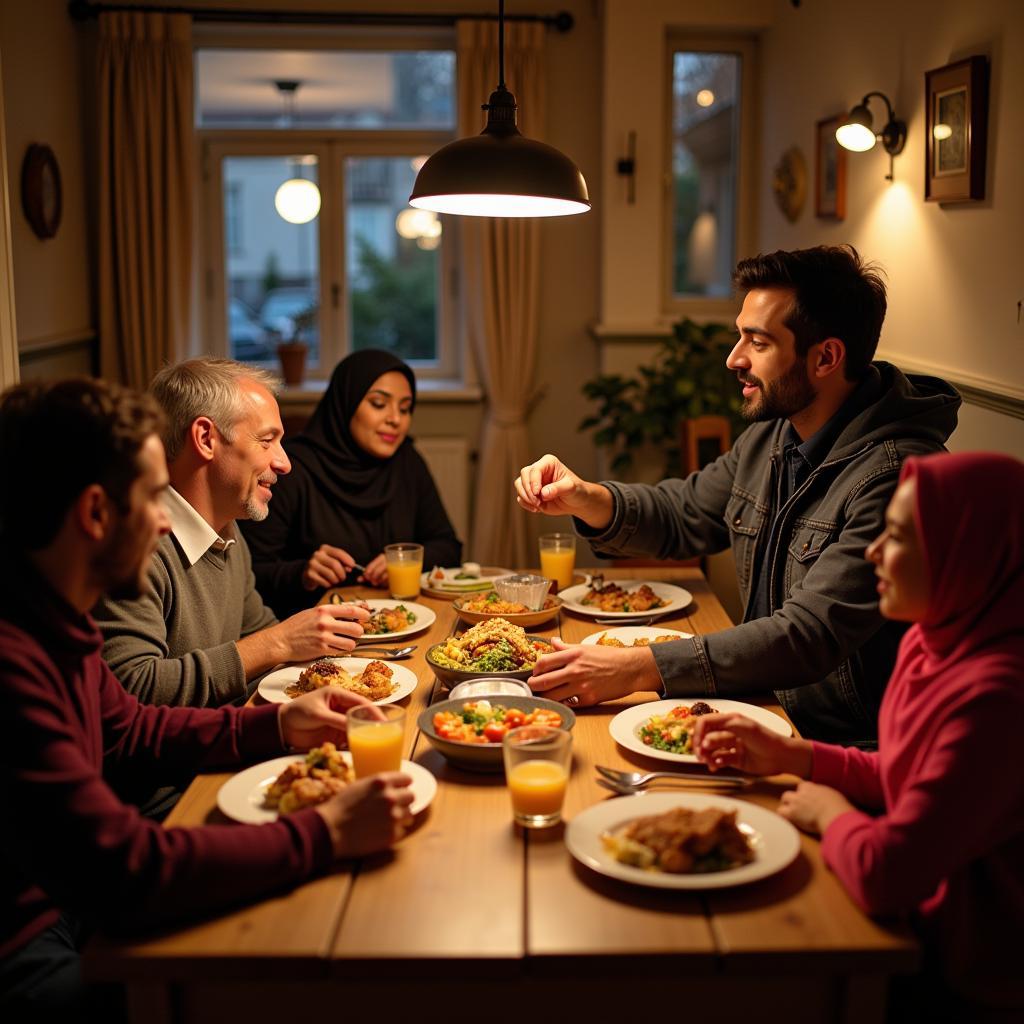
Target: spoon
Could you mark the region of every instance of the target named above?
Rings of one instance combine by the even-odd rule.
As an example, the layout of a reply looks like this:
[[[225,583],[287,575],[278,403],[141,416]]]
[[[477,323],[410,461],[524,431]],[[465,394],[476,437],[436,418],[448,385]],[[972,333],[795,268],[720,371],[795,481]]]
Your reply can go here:
[[[386,648],[358,647],[348,653],[348,657],[357,657],[378,658],[384,660],[398,660],[408,657],[416,648],[416,644],[399,648]]]

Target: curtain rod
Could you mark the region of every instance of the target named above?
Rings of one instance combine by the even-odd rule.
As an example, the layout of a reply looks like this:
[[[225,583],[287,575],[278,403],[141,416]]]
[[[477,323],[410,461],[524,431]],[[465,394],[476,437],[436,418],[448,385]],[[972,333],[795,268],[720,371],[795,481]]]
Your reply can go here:
[[[239,8],[206,8],[183,6],[93,2],[89,0],[70,0],[68,7],[69,14],[75,21],[84,21],[106,12],[134,12],[190,15],[197,22],[270,24],[435,27],[454,26],[458,20],[497,20],[497,15],[486,13],[406,13],[255,10]],[[505,21],[540,22],[561,32],[569,32],[575,23],[572,14],[565,10],[554,14],[505,14]]]

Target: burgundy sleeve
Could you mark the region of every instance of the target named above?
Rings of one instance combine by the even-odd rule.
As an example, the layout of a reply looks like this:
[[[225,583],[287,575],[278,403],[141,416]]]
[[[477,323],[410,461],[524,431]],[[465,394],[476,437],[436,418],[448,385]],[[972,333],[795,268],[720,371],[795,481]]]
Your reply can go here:
[[[1024,772],[1005,772],[999,784],[993,784],[994,758],[1004,757],[1019,743],[1021,701],[1007,691],[967,696],[955,707],[948,707],[925,756],[904,783],[889,810],[877,818],[851,811],[836,818],[824,833],[822,854],[854,899],[866,912],[880,914],[912,909],[932,895],[945,878],[995,847],[1018,816],[1024,799]]]
[[[313,808],[264,826],[225,825],[164,829],[118,799],[98,770],[101,740],[96,713],[89,710],[97,679],[88,677],[77,689],[67,687],[43,655],[17,650],[0,657],[0,770],[3,782],[7,836],[3,847],[19,873],[44,889],[55,902],[93,921],[122,927],[154,924],[240,903],[299,882],[330,865],[332,854],[327,827]],[[132,716],[132,698],[126,698],[117,710],[108,698],[104,713],[119,735],[122,757],[151,739],[166,749],[197,749],[207,741],[213,750],[247,749],[245,714],[144,707]],[[256,740],[267,716],[260,716],[252,735]]]
[[[105,662],[101,662],[99,697],[103,726],[105,763],[115,766],[129,760],[135,769],[150,771],[157,766],[166,773],[187,769],[194,771],[236,765],[242,762],[278,756],[284,752],[278,724],[278,705],[271,704],[255,707],[190,708],[143,704],[124,690]]]
[[[811,781],[837,789],[852,802],[865,809],[879,811],[884,809],[884,795],[882,790],[878,754],[816,741],[812,741],[812,764]]]

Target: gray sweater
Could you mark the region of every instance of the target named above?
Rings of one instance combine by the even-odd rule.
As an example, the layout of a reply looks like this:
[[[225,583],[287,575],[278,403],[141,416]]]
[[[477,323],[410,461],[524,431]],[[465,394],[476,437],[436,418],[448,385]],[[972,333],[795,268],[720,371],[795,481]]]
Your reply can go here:
[[[104,635],[103,656],[125,689],[144,703],[198,707],[223,705],[246,695],[246,678],[235,642],[278,621],[256,591],[249,550],[239,533],[237,543],[220,552],[211,548],[191,567],[174,535],[163,536],[152,560],[145,594],[134,600],[102,600],[92,613]]]

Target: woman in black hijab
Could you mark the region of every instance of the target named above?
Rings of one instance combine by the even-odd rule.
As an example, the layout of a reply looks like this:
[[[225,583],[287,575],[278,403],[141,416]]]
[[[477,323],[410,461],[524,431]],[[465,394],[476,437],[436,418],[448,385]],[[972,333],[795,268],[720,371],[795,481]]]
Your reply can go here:
[[[281,618],[313,604],[324,588],[360,581],[379,586],[387,584],[383,552],[385,544],[407,541],[424,544],[424,566],[460,564],[462,546],[448,518],[428,468],[408,436],[417,393],[412,370],[399,358],[381,350],[362,350],[343,359],[334,370],[326,392],[304,432],[284,444],[293,469],[274,486],[269,516],[263,522],[240,522],[251,552],[257,587],[266,602]]]

